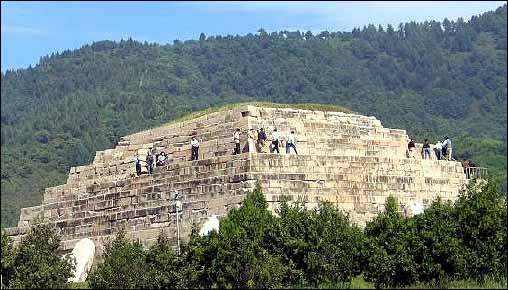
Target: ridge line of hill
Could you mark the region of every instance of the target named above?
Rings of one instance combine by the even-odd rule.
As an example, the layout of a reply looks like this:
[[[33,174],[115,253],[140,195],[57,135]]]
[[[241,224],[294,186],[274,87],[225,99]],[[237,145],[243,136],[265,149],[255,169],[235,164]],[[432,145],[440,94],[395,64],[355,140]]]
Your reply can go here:
[[[386,29],[370,25],[348,32],[323,32],[317,35],[297,32],[265,32],[261,29],[258,35],[234,36],[214,36],[162,46],[131,41],[99,42],[74,50],[43,57],[37,67],[1,73],[1,171],[2,224],[11,225],[16,221],[20,208],[39,203],[41,190],[64,181],[70,167],[90,163],[96,151],[112,147],[123,136],[157,126],[199,110],[238,102],[255,101],[293,104],[300,103],[340,104],[359,114],[376,116],[388,128],[403,128],[419,142],[426,138],[432,143],[448,135],[452,138],[456,159],[471,159],[480,166],[488,167],[506,193],[507,148],[507,4],[495,10],[473,17],[469,20],[410,22]]]

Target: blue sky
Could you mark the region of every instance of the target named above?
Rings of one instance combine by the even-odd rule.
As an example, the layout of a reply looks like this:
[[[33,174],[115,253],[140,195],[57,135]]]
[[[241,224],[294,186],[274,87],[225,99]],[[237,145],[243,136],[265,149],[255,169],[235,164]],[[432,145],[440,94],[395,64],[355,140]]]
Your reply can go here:
[[[243,2],[229,2],[225,1],[207,2],[84,2],[75,1],[63,2],[23,1],[11,2],[1,1],[1,70],[23,68],[36,64],[41,56],[68,49],[75,49],[85,44],[100,40],[118,40],[129,37],[141,41],[156,42],[161,44],[172,43],[174,39],[186,40],[198,38],[201,32],[210,35],[240,34],[255,33],[260,27],[268,31],[295,30],[319,32],[324,30],[333,31],[350,31],[355,27],[361,27],[370,23],[384,25],[391,24],[396,27],[400,22],[451,19],[462,17],[467,21],[470,17],[502,6],[506,1],[381,2],[365,1],[323,2],[265,2],[261,1]]]

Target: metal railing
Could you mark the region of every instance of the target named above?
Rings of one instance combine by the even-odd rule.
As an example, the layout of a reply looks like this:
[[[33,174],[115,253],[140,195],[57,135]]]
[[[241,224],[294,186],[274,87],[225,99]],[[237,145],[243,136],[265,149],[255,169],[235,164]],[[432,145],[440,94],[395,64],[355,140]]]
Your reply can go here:
[[[481,179],[486,179],[488,174],[488,172],[487,168],[481,167],[466,167],[468,168],[464,168],[465,176],[466,174],[466,179],[474,179],[472,178]]]

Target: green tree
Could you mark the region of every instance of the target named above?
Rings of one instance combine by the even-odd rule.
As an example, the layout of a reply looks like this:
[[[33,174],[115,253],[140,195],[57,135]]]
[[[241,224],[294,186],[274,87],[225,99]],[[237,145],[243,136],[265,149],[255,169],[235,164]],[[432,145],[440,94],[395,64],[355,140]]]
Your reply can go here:
[[[225,218],[221,221],[219,234],[211,237],[217,239],[217,252],[212,264],[211,271],[216,287],[223,288],[278,288],[284,285],[284,278],[288,268],[279,256],[271,254],[266,248],[263,242],[268,232],[272,229],[274,222],[274,217],[267,208],[267,203],[258,183],[255,190],[246,197],[239,209],[232,209]]]
[[[185,277],[184,288],[211,288],[217,285],[215,281],[216,275],[212,271],[212,266],[216,257],[219,239],[217,237],[218,233],[214,231],[207,236],[201,237],[198,234],[198,228],[193,225],[190,238],[189,243],[182,245],[182,255],[183,265],[180,271],[181,275]]]
[[[185,274],[184,268],[189,266],[184,263],[183,258],[177,255],[174,250],[170,241],[164,233],[161,233],[156,244],[150,248],[146,255],[146,264],[148,271],[145,287],[153,289],[170,289],[191,288],[195,287],[195,280]]]
[[[458,227],[458,236],[462,241],[465,251],[467,270],[465,276],[475,279],[481,280],[493,276],[506,278],[507,274],[507,199],[500,191],[496,183],[490,180],[483,186],[479,186],[471,183],[467,190],[461,195],[455,205]]]
[[[34,224],[30,229],[27,235],[23,237],[16,251],[13,262],[14,272],[10,281],[10,288],[39,289],[60,289],[69,288],[68,279],[73,276],[74,267],[72,259],[67,256],[61,257],[60,246],[60,239],[51,225],[45,224]]]
[[[350,282],[352,278],[360,273],[361,254],[361,250],[364,245],[364,241],[362,232],[357,226],[353,225],[347,216],[329,202],[325,202],[313,213],[313,227],[314,231],[310,230],[311,247],[307,257],[309,280],[317,283],[330,282],[334,283],[341,282]]]
[[[203,33],[201,33],[199,37],[200,42],[201,41],[205,41],[206,39],[206,35]]]
[[[147,272],[146,253],[139,241],[131,241],[127,239],[125,230],[123,229],[116,234],[114,239],[106,244],[103,255],[103,262],[93,269],[88,278],[89,284],[92,289],[136,289],[145,287],[148,283],[147,279],[149,276]]]
[[[327,201],[311,212],[307,210],[302,204],[298,203],[290,206],[285,200],[281,205],[278,222],[278,230],[272,240],[276,252],[285,258],[286,263],[294,266],[295,270],[291,272],[291,281],[293,285],[306,284],[313,287],[329,285],[336,285],[342,283],[349,283],[352,277],[361,273],[362,256],[361,251],[365,242],[363,233],[357,226],[353,225],[347,216]]]
[[[15,253],[12,245],[12,241],[10,239],[7,235],[2,226],[1,233],[1,267],[2,285],[2,289],[10,284],[10,280],[12,276],[14,271],[13,264]]]
[[[467,264],[464,253],[465,248],[463,247],[462,241],[458,235],[459,227],[457,220],[456,211],[453,205],[450,201],[444,203],[438,198],[432,205],[421,214],[417,215],[412,218],[418,237],[418,241],[414,249],[415,254],[414,258],[418,266],[418,280],[424,282],[429,282],[437,284],[445,282],[451,278],[453,279],[468,278],[463,275]]]
[[[365,233],[368,239],[368,245],[364,250],[364,254],[367,260],[364,271],[364,276],[367,281],[374,282],[376,288],[383,287],[398,287],[411,285],[418,280],[417,265],[414,259],[413,251],[413,247],[416,237],[412,224],[400,214],[397,200],[391,196],[387,198],[384,212],[379,213],[372,221],[368,222],[365,229]]]

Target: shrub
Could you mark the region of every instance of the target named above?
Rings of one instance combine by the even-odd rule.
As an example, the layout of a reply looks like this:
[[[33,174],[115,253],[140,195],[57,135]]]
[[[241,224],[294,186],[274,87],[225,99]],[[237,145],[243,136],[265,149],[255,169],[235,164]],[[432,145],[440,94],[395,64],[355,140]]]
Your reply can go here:
[[[10,279],[12,275],[14,270],[13,266],[14,254],[14,250],[12,246],[12,242],[5,232],[3,228],[1,230],[1,264],[2,286],[1,284],[2,289],[10,284]]]
[[[288,268],[280,257],[269,252],[264,243],[265,238],[273,228],[275,218],[267,208],[267,203],[258,184],[255,190],[245,198],[241,208],[231,210],[226,218],[221,221],[219,233],[211,236],[210,242],[217,245],[216,254],[211,266],[211,275],[216,287],[223,288],[277,288],[284,285],[284,278]]]
[[[507,233],[507,209],[506,198],[500,191],[496,183],[490,180],[483,186],[476,186],[472,185],[460,196],[455,205],[458,227],[458,238],[460,238],[465,249],[466,261],[467,269],[463,276],[474,279],[482,280],[490,276],[501,277],[506,277],[507,273],[506,235]]]
[[[390,196],[387,200],[385,207],[385,211],[378,214],[378,216],[367,224],[365,229],[365,233],[369,242],[364,250],[366,262],[364,273],[366,281],[374,282],[376,288],[383,287],[400,287],[410,285],[417,281],[417,265],[413,256],[413,247],[416,243],[416,235],[412,224],[399,213],[396,199]]]
[[[288,202],[283,201],[280,206],[279,213],[280,218],[276,218],[275,229],[268,234],[266,243],[272,253],[281,257],[285,263],[290,267],[287,278],[289,284],[302,286],[308,284],[308,280],[305,276],[305,271],[307,267],[306,256],[309,251],[309,239],[308,235],[311,224],[311,213],[300,203],[289,206]]]
[[[289,207],[285,201],[281,206],[279,223],[280,227],[279,233],[280,241],[278,245],[281,254],[287,263],[295,267],[293,283],[298,284],[307,284],[312,286],[336,284],[342,282],[350,282],[353,276],[360,273],[360,267],[361,249],[363,245],[364,235],[358,227],[352,225],[349,218],[331,204],[326,202],[322,204],[314,211],[308,211],[302,206],[298,204]]]
[[[60,240],[55,230],[52,226],[45,224],[37,224],[32,226],[28,234],[22,238],[20,245],[17,248],[13,261],[14,272],[10,284],[10,288],[22,288],[55,289],[68,288],[68,278],[72,277],[74,268],[73,263],[69,257],[61,257],[60,252]]]
[[[88,277],[90,288],[97,289],[113,289],[117,288],[126,289],[130,289],[143,288],[147,283],[147,265],[145,261],[145,252],[141,244],[137,241],[132,242],[127,239],[125,229],[118,232],[113,240],[105,245],[103,256],[104,261],[95,268]]]
[[[361,249],[364,242],[364,237],[362,232],[357,226],[353,226],[348,217],[330,203],[326,202],[321,205],[313,214],[313,226],[310,230],[311,250],[307,258],[309,262],[308,275],[311,281],[320,282],[350,282],[353,276],[360,273]],[[312,263],[313,258],[317,258],[318,263]]]
[[[158,239],[158,243],[151,247],[146,254],[146,265],[148,270],[147,279],[147,283],[145,287],[153,289],[162,289],[185,288],[187,276],[181,275],[184,265],[181,257],[176,255],[169,241],[165,235],[161,234]]]
[[[418,236],[418,243],[415,247],[415,260],[418,264],[418,271],[419,281],[435,283],[440,284],[450,278],[460,278],[466,266],[466,262],[464,254],[464,248],[458,234],[459,227],[457,221],[456,212],[451,202],[443,203],[439,198],[428,208],[421,214],[415,216],[411,218]]]
[[[481,281],[494,277],[499,280],[506,279],[507,272],[506,247],[507,216],[506,199],[493,182],[489,181],[483,187],[473,182],[454,204],[437,200],[421,214],[408,219],[402,218],[398,212],[396,201],[391,197],[387,200],[386,211],[380,214],[366,226],[365,231],[368,238],[368,244],[365,248],[365,257],[367,261],[364,274],[366,280],[374,282],[376,287],[398,287],[410,285],[418,281],[442,286],[454,279],[475,279]]]
[[[213,262],[216,258],[219,239],[217,237],[218,233],[214,231],[207,236],[201,237],[197,234],[199,230],[194,226],[191,232],[190,243],[182,245],[182,253],[183,267],[181,271],[186,278],[185,283],[185,288],[209,288],[216,284],[215,278],[217,276],[211,271]]]

